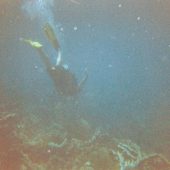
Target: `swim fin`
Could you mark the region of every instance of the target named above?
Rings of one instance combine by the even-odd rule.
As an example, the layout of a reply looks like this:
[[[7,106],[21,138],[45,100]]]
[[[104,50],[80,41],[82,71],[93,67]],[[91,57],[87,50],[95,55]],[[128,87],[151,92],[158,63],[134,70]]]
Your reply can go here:
[[[49,41],[57,51],[60,51],[60,45],[58,41],[55,33],[52,27],[49,23],[46,23],[43,29],[46,36]]]
[[[20,40],[25,42],[32,46],[32,47],[37,48],[41,48],[43,45],[38,42],[30,40],[31,39],[25,39],[21,38]]]

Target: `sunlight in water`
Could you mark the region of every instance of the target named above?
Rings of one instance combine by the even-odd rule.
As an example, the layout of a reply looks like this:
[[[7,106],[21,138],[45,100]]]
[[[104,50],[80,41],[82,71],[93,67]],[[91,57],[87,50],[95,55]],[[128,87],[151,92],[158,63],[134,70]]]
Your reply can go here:
[[[53,0],[24,0],[22,7],[22,8],[26,13],[28,16],[29,17],[33,20],[34,19],[38,19],[41,24],[43,24],[48,21],[48,22],[53,23],[54,23],[54,17],[52,12]]]

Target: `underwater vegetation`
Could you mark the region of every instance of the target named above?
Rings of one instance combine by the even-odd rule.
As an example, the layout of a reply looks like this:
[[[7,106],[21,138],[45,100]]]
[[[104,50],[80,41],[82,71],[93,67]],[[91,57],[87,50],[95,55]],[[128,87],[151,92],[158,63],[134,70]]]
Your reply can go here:
[[[170,170],[170,162],[162,155],[158,153],[145,153],[138,145],[127,139],[117,139],[100,128],[94,129],[91,127],[87,121],[81,118],[77,119],[74,118],[70,119],[70,123],[68,123],[68,117],[64,116],[59,112],[61,105],[60,108],[55,110],[58,114],[53,117],[53,122],[48,123],[43,119],[41,120],[32,114],[22,117],[19,113],[3,112],[0,113],[0,169],[7,170]]]

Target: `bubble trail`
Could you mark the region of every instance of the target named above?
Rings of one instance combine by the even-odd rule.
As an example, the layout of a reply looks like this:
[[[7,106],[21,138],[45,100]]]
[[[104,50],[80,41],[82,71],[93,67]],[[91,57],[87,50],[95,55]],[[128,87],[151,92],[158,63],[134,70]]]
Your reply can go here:
[[[54,25],[54,18],[52,10],[53,4],[54,3],[53,0],[23,0],[22,10],[23,10],[28,17],[32,20],[36,19],[41,25],[43,25],[48,22],[49,23],[53,25]]]

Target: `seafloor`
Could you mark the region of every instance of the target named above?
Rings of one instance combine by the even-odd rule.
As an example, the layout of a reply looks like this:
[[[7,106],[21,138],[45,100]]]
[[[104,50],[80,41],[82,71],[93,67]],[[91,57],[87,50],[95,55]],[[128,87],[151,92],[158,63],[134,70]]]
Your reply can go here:
[[[55,112],[50,120],[45,116],[40,119],[38,115],[30,113],[24,114],[22,113],[1,111],[0,116],[0,170],[170,170],[170,162],[162,155],[158,153],[147,153],[131,140],[118,139],[99,128],[92,128],[87,121],[81,118],[75,119],[65,115],[65,113],[61,110],[61,106],[57,106]]]

